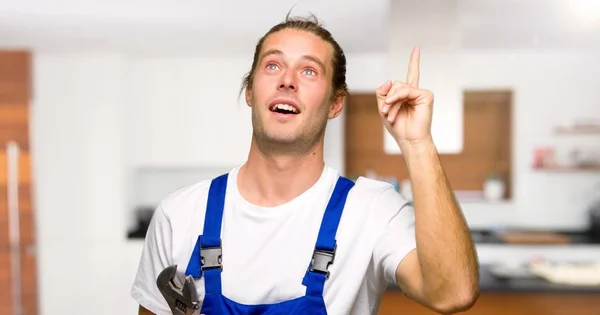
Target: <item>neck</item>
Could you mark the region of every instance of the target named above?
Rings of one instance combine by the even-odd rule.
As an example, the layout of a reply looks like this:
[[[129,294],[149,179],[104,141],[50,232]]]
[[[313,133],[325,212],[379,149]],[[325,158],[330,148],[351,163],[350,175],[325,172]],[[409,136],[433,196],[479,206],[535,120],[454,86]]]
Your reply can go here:
[[[253,138],[247,162],[239,169],[237,184],[241,195],[250,202],[260,206],[271,207],[283,204],[299,196],[315,184],[321,176],[325,165],[323,157],[323,141],[319,141],[314,147],[302,154],[271,154],[261,151]]]

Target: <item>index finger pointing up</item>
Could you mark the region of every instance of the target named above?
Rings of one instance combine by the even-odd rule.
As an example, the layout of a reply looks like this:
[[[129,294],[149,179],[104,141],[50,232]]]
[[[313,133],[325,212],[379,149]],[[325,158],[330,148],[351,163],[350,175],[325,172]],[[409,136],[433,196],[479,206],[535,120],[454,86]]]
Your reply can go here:
[[[410,86],[414,87],[418,87],[419,83],[419,76],[420,72],[419,68],[420,58],[420,49],[418,46],[412,49],[409,63],[407,77],[407,84]]]

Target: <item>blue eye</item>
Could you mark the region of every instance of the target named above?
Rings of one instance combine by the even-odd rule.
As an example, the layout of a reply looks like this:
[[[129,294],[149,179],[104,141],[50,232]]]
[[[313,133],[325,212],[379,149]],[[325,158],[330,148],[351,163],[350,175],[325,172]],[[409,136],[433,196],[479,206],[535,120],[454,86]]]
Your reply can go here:
[[[310,75],[314,75],[316,74],[314,70],[312,69],[307,69],[303,70],[305,71],[306,74]],[[306,73],[307,71],[310,73]]]
[[[277,70],[277,68],[278,68],[276,64],[268,64],[267,67],[269,70]]]

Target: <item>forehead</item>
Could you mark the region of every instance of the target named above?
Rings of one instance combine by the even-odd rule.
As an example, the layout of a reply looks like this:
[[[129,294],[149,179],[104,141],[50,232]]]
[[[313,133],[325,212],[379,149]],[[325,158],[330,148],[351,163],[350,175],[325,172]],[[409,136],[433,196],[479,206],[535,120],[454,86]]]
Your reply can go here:
[[[286,58],[293,59],[299,59],[304,57],[302,56],[312,56],[317,58],[329,66],[332,56],[332,48],[331,44],[311,32],[292,29],[285,29],[269,35],[264,42],[261,51],[261,55],[270,50],[278,50],[282,52]]]

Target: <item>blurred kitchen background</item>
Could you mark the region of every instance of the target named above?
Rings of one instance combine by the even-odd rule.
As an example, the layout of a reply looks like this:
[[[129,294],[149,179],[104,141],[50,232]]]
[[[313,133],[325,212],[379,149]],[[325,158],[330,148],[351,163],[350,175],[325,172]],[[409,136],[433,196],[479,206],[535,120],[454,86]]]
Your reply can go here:
[[[341,44],[348,57],[347,79],[351,94],[342,117],[329,122],[326,138],[326,161],[349,177],[370,176],[393,182],[408,199],[412,193],[402,158],[377,118],[374,89],[388,79],[404,80],[411,47],[421,45],[421,86],[436,93],[433,133],[447,171],[473,233],[481,264],[481,298],[470,314],[600,314],[600,0],[463,0],[150,1],[1,0],[0,9],[0,314],[137,314],[137,303],[128,295],[137,268],[147,224],[157,202],[175,189],[228,171],[246,160],[251,134],[250,111],[238,94],[243,75],[249,70],[256,40],[293,8],[293,15],[317,14]],[[391,288],[385,297],[380,314],[431,314]]]

